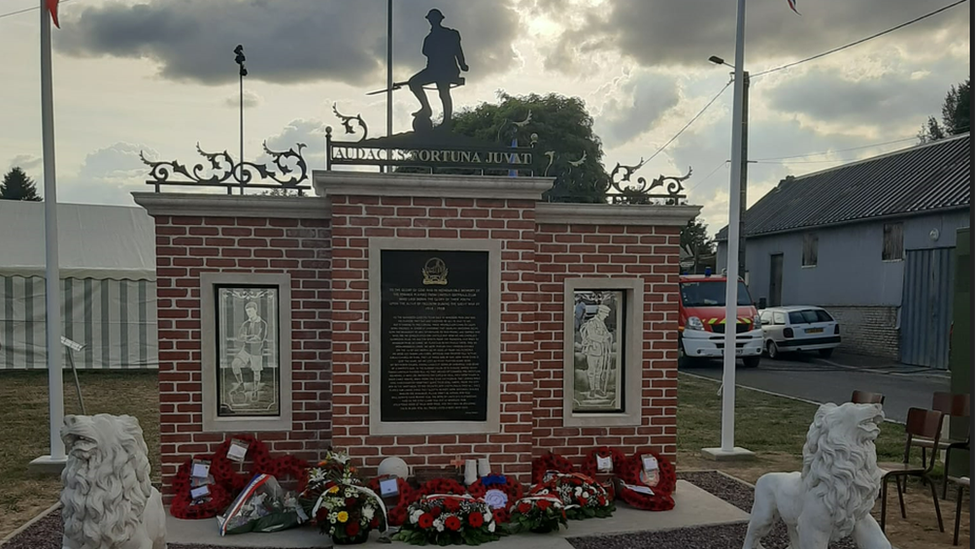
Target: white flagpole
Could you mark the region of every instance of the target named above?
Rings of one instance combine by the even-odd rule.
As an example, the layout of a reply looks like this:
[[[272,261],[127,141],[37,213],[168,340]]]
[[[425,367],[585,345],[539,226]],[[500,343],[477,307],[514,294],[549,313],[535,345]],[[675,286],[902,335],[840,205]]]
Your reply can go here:
[[[741,170],[743,150],[742,135],[743,116],[744,66],[745,0],[738,0],[737,14],[733,109],[731,171],[729,197],[729,214],[727,254],[726,320],[723,359],[723,386],[721,447],[722,453],[729,454],[734,453],[736,355],[735,350],[738,301],[738,272]]]
[[[40,0],[41,24],[41,91],[44,191],[46,266],[46,296],[47,364],[49,376],[50,453],[49,460],[52,464],[65,461],[65,450],[60,435],[64,412],[63,399],[63,382],[61,336],[61,300],[59,266],[54,132],[51,35],[51,15],[47,8],[45,0]]]

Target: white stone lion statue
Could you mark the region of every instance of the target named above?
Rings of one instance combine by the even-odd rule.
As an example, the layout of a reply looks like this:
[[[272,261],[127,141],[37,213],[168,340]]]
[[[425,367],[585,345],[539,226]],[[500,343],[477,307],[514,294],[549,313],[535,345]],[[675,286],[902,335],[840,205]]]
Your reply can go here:
[[[891,545],[871,514],[880,488],[881,473],[877,465],[875,444],[884,416],[880,405],[846,403],[840,406],[828,403],[820,407],[809,429],[803,451],[803,472],[771,473],[762,476],[756,484],[755,499],[743,549],[760,549],[760,539],[768,534],[779,518],[786,523],[790,542],[789,549],[826,549],[829,543],[851,535],[860,549],[891,549]]]
[[[67,454],[67,462],[62,474],[63,488],[61,497],[64,532],[62,545],[64,549],[165,549],[165,513],[160,493],[150,485],[150,467],[147,448],[138,420],[134,417],[99,414],[92,416],[66,416],[61,431]]]

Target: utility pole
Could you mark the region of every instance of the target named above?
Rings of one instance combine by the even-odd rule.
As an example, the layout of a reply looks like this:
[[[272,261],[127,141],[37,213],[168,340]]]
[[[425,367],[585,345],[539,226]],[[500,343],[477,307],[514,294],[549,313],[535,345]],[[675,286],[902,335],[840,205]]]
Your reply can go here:
[[[240,187],[240,195],[244,194],[243,174],[244,150],[244,109],[243,86],[243,79],[248,73],[244,64],[245,58],[242,45],[239,45],[233,50],[236,55],[235,61],[240,67],[239,73],[240,83],[240,164],[241,173],[239,177]]]
[[[746,248],[745,225],[745,215],[747,208],[748,136],[749,110],[749,95],[750,79],[748,71],[743,71],[742,124],[741,132],[742,148],[741,175],[740,183],[739,222],[738,274],[741,279],[746,280]]]

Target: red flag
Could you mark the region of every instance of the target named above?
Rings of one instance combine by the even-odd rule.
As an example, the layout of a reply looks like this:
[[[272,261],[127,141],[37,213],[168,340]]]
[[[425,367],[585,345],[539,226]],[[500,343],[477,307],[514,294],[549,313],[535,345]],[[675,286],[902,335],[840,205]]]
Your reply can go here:
[[[46,6],[51,15],[52,21],[54,25],[58,28],[60,28],[58,17],[58,8],[59,0],[46,0]]]

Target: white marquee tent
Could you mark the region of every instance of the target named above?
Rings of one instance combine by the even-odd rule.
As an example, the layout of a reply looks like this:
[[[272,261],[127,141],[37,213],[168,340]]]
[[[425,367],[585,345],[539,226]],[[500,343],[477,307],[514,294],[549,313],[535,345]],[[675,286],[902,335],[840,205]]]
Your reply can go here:
[[[153,221],[142,208],[96,205],[58,204],[60,273],[62,293],[63,336],[86,347],[71,354],[77,368],[86,369],[156,368],[158,348],[156,326],[155,241]],[[43,203],[0,200],[0,369],[43,369],[47,367],[46,345],[44,212]]]

